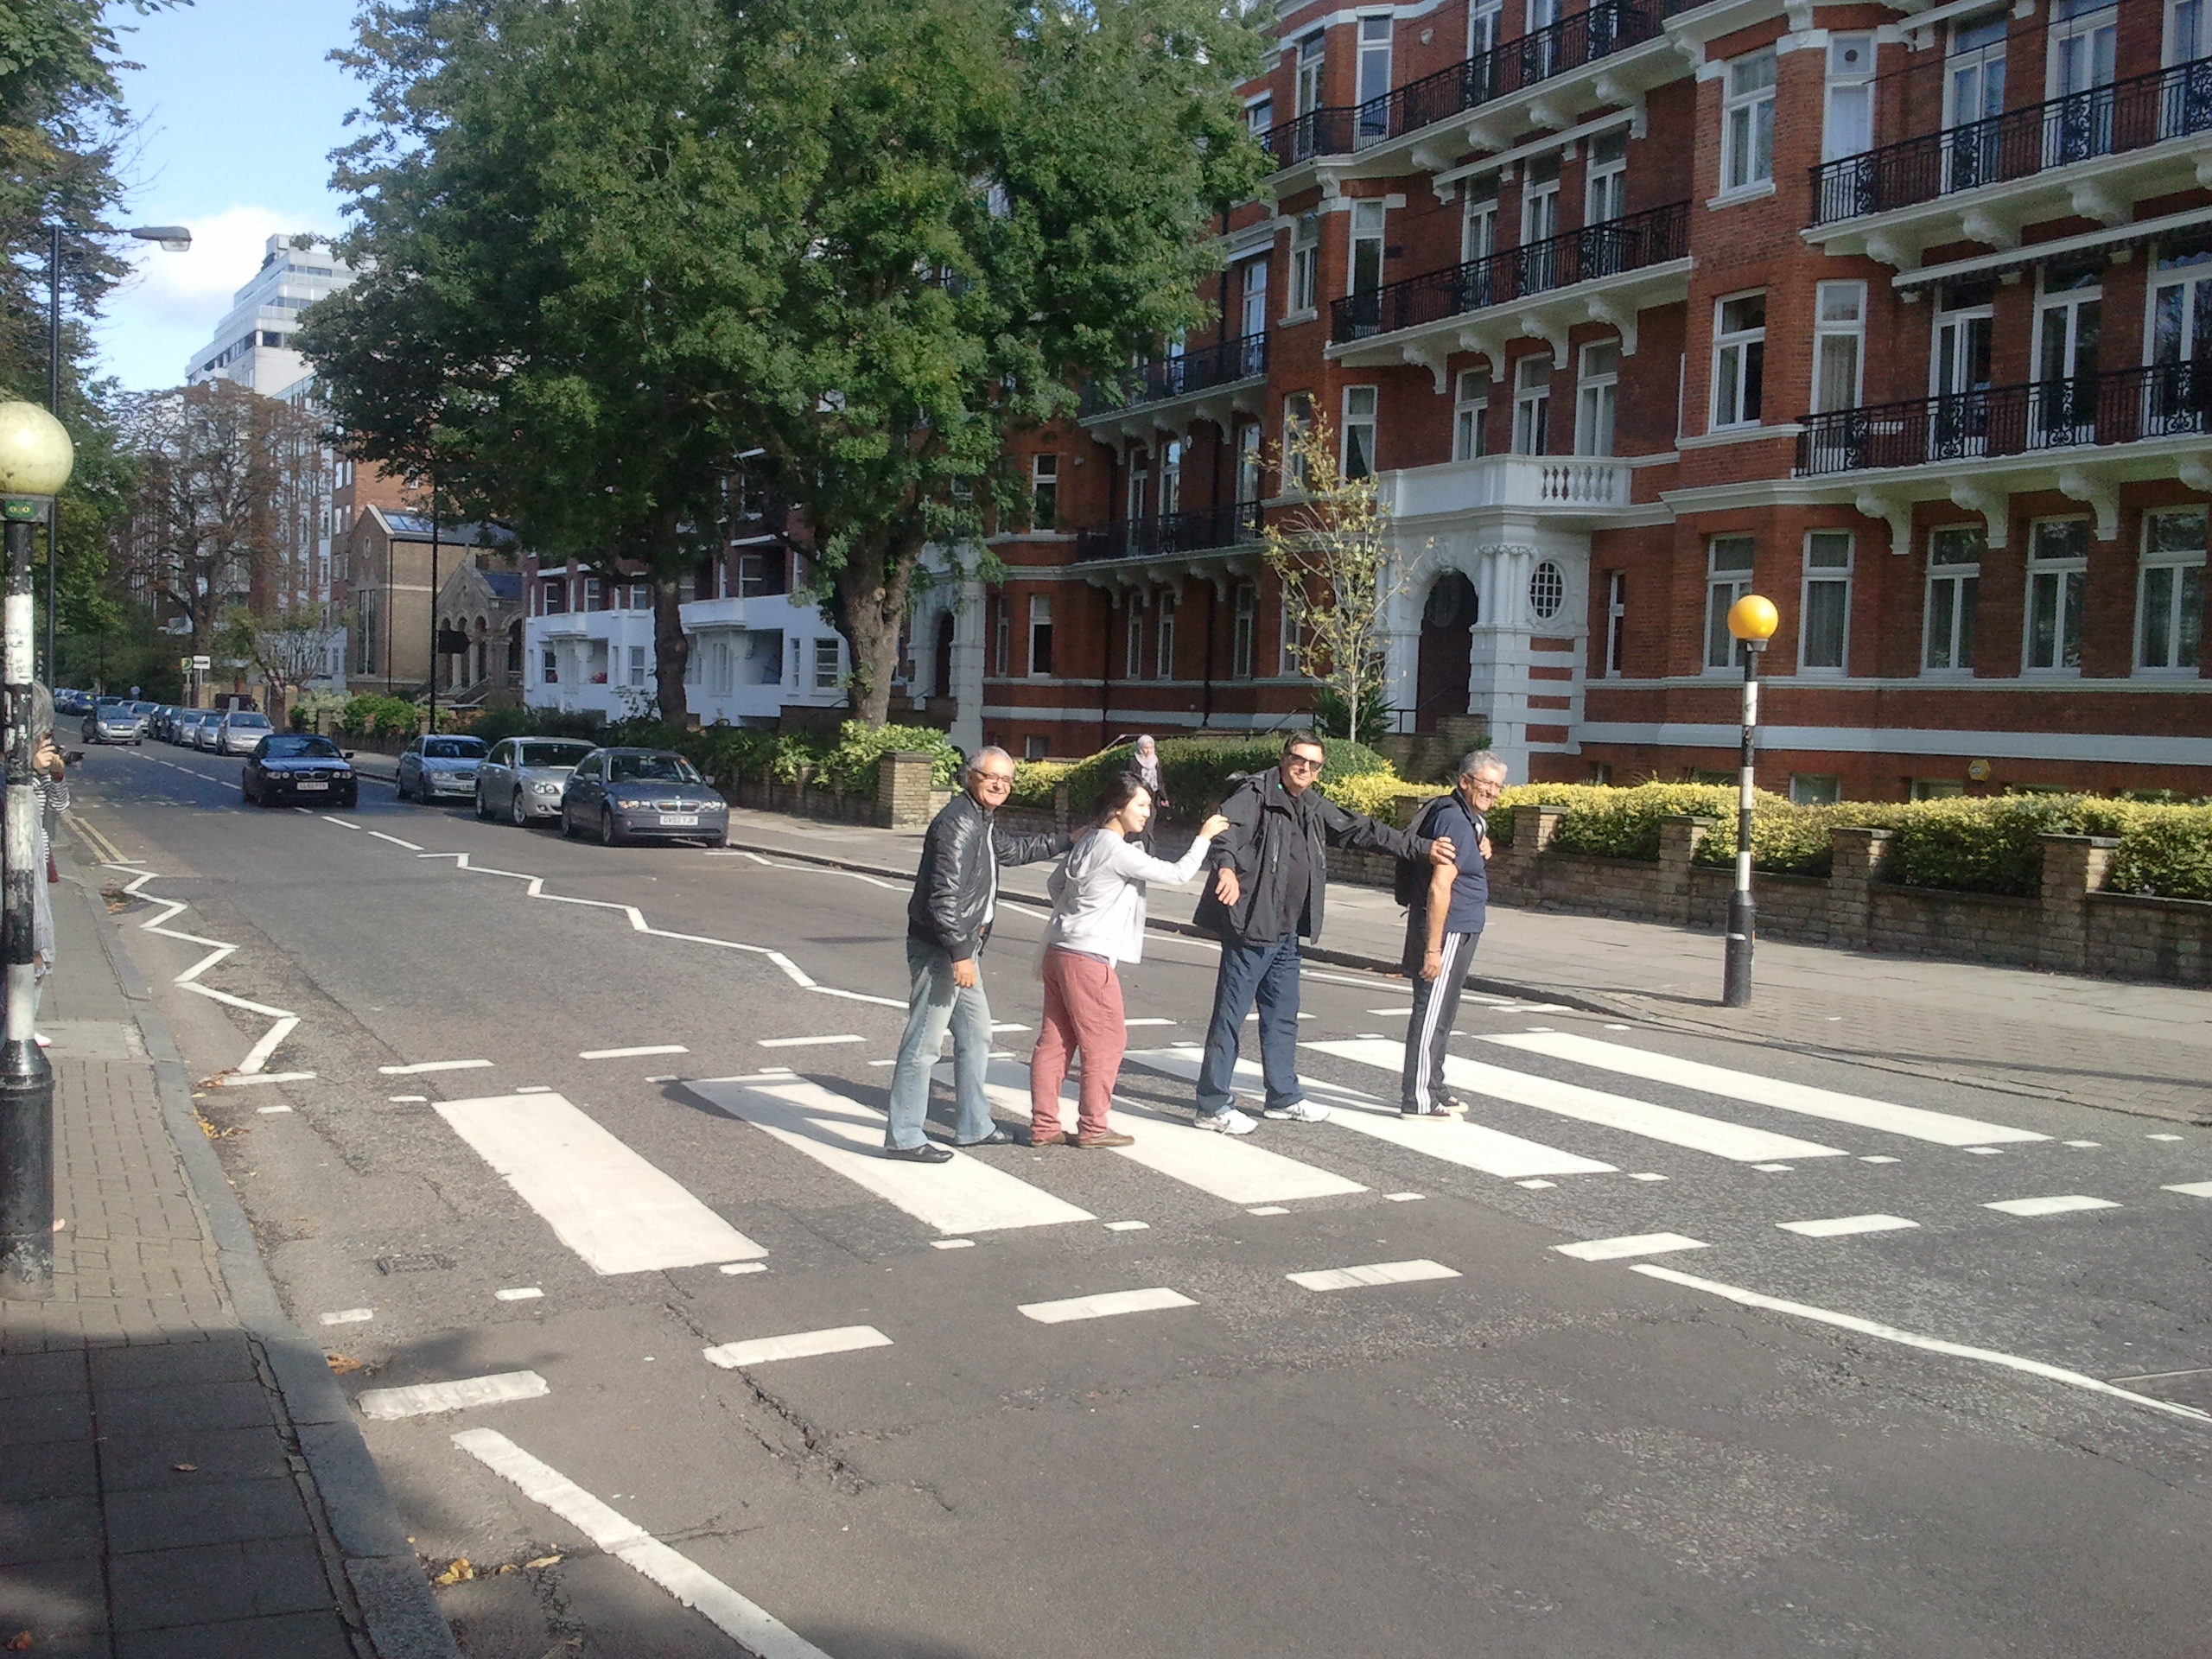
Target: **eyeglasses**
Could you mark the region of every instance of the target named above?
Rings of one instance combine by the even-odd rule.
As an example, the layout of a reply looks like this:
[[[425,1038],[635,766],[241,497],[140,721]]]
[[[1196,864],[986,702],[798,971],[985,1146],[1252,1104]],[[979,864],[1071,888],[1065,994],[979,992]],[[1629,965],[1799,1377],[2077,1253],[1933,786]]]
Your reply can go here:
[[[1010,787],[1013,779],[1013,774],[978,771],[970,774],[980,785],[988,786]]]
[[[1297,754],[1292,754],[1286,757],[1285,764],[1289,768],[1299,771],[1318,772],[1325,766],[1325,760]]]

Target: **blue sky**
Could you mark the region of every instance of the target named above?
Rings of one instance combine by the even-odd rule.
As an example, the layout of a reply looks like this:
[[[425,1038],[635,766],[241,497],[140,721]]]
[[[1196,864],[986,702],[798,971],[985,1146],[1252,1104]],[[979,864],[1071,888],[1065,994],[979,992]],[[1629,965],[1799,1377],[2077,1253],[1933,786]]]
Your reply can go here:
[[[141,127],[125,156],[126,225],[185,223],[195,232],[193,251],[181,256],[148,247],[137,257],[140,274],[110,298],[96,334],[105,369],[134,391],[174,385],[258,264],[269,234],[340,229],[340,200],[328,187],[329,152],[353,136],[343,118],[360,103],[359,84],[325,55],[351,40],[353,0],[198,0],[198,3],[142,17],[115,6],[110,16],[122,29],[124,55],[145,66],[122,77],[128,108]]]

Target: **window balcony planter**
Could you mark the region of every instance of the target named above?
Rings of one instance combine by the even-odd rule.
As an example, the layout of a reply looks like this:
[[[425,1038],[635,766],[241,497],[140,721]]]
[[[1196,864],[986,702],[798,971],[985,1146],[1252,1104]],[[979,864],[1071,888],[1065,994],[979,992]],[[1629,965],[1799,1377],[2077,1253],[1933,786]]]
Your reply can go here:
[[[2196,186],[2212,119],[2212,58],[2205,58],[1863,152],[1811,168],[1813,216],[1805,237],[1833,252],[1863,252],[1904,269],[1916,265],[1922,249],[1964,238],[2012,247],[2023,226],[2050,218],[2081,215],[2113,226],[2126,223],[2137,200]]]
[[[1264,384],[1268,366],[1268,335],[1261,332],[1143,364],[1109,381],[1093,383],[1084,389],[1077,419],[1096,435],[1116,431],[1127,437],[1142,437],[1155,429],[1182,432],[1200,419],[1210,419],[1226,430],[1236,412],[1257,413],[1257,403],[1249,394]]]
[[[1255,545],[1261,539],[1262,509],[1256,501],[1243,501],[1141,518],[1120,520],[1084,529],[1077,537],[1077,563],[1088,563],[1133,560],[1151,560]]]
[[[1445,270],[1341,298],[1332,303],[1331,355],[1355,366],[1414,361],[1430,367],[1442,389],[1444,357],[1454,350],[1480,351],[1492,356],[1494,371],[1502,371],[1502,341],[1525,334],[1549,339],[1563,354],[1567,329],[1586,321],[1611,321],[1622,333],[1624,351],[1634,353],[1636,309],[1683,297],[1689,265],[1687,246],[1688,202],[1677,202],[1580,229]]]

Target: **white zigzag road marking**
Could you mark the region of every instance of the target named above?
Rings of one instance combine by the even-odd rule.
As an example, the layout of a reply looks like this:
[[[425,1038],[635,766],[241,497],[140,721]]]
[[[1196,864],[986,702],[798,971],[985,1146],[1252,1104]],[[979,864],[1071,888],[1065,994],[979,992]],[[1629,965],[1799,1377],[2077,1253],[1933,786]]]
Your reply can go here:
[[[239,1064],[218,1076],[246,1078],[259,1074],[279,1045],[300,1025],[302,1017],[291,1011],[251,1001],[200,983],[200,976],[238,950],[238,945],[169,928],[165,925],[190,907],[187,902],[141,893],[141,889],[161,875],[112,860],[106,865],[134,877],[122,890],[131,896],[147,896],[152,903],[166,907],[162,913],[140,925],[142,931],[207,948],[208,953],[172,981],[181,988],[274,1020],[270,1027],[249,1050]],[[313,1077],[312,1071],[285,1074],[288,1080]]]
[[[876,996],[818,982],[781,950],[745,942],[658,928],[652,925],[637,906],[613,901],[596,900],[544,892],[545,877],[474,865],[467,852],[418,852],[418,860],[452,860],[458,870],[503,877],[524,882],[524,898],[619,912],[626,917],[634,931],[645,936],[726,949],[764,957],[800,988],[830,996],[904,1010],[907,1004],[902,1000]]]

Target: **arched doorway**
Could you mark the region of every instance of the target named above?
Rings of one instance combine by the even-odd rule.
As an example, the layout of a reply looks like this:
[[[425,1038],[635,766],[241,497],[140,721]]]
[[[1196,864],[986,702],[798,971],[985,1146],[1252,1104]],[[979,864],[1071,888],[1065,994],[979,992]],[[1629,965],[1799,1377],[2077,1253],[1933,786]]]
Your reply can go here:
[[[952,613],[947,610],[939,615],[936,629],[930,695],[936,697],[949,697],[954,695],[952,665],[956,620]]]
[[[1433,732],[1442,717],[1467,713],[1472,629],[1479,619],[1478,595],[1466,575],[1454,569],[1442,575],[1431,588],[1424,603],[1419,650],[1414,729],[1418,732]]]

